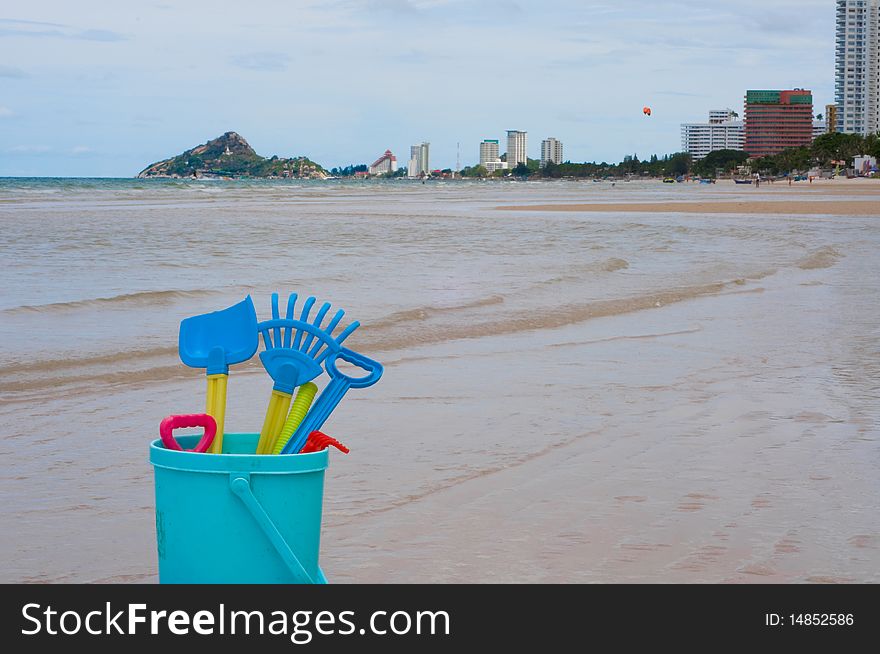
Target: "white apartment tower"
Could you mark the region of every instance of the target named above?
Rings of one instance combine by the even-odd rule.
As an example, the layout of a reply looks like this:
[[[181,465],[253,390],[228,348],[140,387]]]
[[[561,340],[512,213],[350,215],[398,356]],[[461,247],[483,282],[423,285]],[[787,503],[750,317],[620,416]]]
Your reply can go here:
[[[836,78],[835,95],[837,107],[837,132],[867,134],[880,132],[880,0],[837,0],[836,57]]]
[[[418,145],[411,146],[411,155],[407,172],[407,176],[411,178],[417,178],[423,176],[430,175],[429,154],[430,143],[425,142]]]
[[[735,113],[730,109],[710,111],[708,123],[689,123],[681,125],[682,150],[691,154],[695,161],[703,159],[711,152],[724,149],[735,150],[744,150],[745,131],[744,122],[736,119]]]
[[[515,168],[519,163],[528,164],[528,145],[527,132],[523,131],[507,130],[507,162],[510,169]]]
[[[489,173],[493,173],[499,170],[506,170],[509,163],[500,161],[499,149],[500,145],[498,140],[487,139],[480,143],[480,166],[484,167]]]
[[[487,163],[493,163],[500,160],[499,145],[499,140],[483,140],[480,145],[480,165],[485,167]]]
[[[543,168],[549,163],[559,164],[563,162],[563,146],[562,142],[553,137],[550,137],[542,141],[541,148],[541,155],[540,166]]]

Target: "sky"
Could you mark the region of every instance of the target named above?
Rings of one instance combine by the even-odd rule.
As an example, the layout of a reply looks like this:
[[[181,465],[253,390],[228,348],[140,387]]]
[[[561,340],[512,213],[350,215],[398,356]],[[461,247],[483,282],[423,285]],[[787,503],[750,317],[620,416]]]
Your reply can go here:
[[[565,160],[619,162],[627,153],[645,157],[681,150],[680,123],[705,121],[710,109],[731,107],[741,114],[746,89],[811,88],[818,114],[833,100],[835,9],[834,0],[748,0],[701,2],[670,0],[361,0],[211,1],[7,0],[0,5],[0,176],[135,176],[142,168],[233,130],[244,136],[261,156],[306,156],[328,168],[370,162],[390,148],[405,167],[412,143],[431,142],[431,168],[454,167],[459,146],[462,166],[477,163],[481,139],[506,139],[506,129],[529,131],[529,156],[539,158],[541,139],[553,136],[563,141]],[[646,104],[654,110],[650,119],[641,112]]]

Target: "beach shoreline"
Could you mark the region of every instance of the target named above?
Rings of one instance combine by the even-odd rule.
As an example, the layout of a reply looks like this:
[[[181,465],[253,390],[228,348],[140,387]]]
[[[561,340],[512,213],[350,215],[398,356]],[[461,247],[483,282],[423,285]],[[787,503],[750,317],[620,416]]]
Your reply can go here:
[[[765,183],[758,187],[746,187],[727,184],[712,187],[716,191],[711,199],[693,198],[647,202],[637,201],[612,202],[604,199],[600,202],[587,202],[496,206],[495,210],[515,212],[531,211],[536,212],[573,212],[722,214],[811,215],[854,216],[880,216],[880,180],[859,179],[855,180],[818,180],[809,186],[802,183],[790,186],[784,183],[769,184]],[[749,193],[760,194],[759,198],[744,197]]]

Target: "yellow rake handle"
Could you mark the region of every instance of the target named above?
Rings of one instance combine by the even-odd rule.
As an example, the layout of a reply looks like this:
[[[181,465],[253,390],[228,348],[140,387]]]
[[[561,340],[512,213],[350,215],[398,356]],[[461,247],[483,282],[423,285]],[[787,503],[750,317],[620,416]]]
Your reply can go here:
[[[216,435],[208,452],[218,454],[222,453],[222,446],[226,406],[228,375],[224,374],[207,375],[206,413],[213,417],[217,426],[217,430]]]
[[[282,429],[292,398],[291,394],[273,390],[267,410],[260,436],[256,452],[258,454],[269,454],[276,438]]]

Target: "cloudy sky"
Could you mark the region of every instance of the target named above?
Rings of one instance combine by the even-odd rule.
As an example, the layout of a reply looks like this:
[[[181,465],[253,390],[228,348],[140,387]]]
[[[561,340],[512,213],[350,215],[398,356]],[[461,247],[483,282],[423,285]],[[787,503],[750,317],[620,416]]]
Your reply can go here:
[[[725,2],[614,0],[288,0],[210,1],[10,0],[0,5],[0,175],[131,176],[147,165],[231,130],[241,133],[261,155],[306,155],[327,167],[370,162],[389,147],[405,165],[411,143],[431,141],[432,167],[454,167],[458,142],[463,166],[477,161],[479,140],[504,137],[505,129],[528,130],[530,156],[538,157],[541,139],[553,135],[564,142],[566,159],[619,161],[625,154],[671,153],[680,149],[680,122],[704,120],[709,109],[731,107],[741,112],[745,89],[811,88],[820,107],[833,101],[834,0],[740,0]],[[643,105],[653,107],[653,118],[642,116]]]

